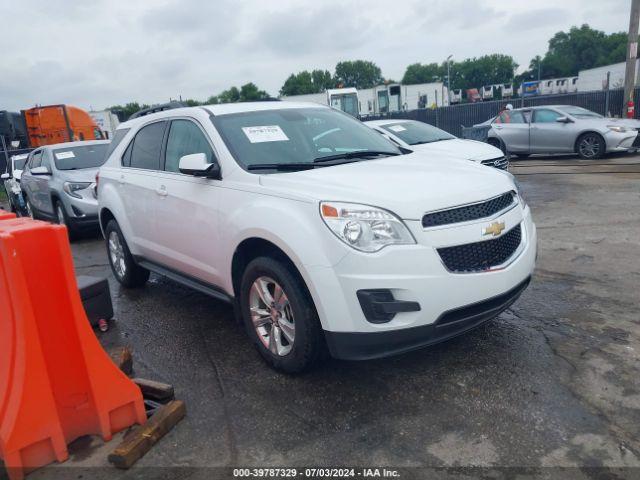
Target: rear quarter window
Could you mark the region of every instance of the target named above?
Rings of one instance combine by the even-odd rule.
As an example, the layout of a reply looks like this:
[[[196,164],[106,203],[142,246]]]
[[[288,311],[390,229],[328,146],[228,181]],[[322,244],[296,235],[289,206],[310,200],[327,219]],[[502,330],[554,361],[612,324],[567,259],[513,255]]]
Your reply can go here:
[[[124,128],[122,129],[118,129],[115,133],[112,140],[109,145],[108,150],[107,148],[105,159],[108,159],[109,157],[117,147],[123,140],[124,138],[130,130],[130,128]]]

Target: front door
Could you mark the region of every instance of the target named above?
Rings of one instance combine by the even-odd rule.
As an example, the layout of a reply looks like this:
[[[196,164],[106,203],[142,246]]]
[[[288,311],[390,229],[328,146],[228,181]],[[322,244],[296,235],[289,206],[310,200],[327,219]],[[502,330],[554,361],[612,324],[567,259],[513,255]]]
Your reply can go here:
[[[169,129],[163,162],[163,170],[159,175],[159,188],[165,192],[160,204],[162,208],[156,210],[157,261],[165,266],[210,284],[219,285],[223,284],[221,273],[217,267],[216,255],[218,251],[220,230],[218,221],[219,181],[180,173],[179,168],[179,161],[182,156],[197,153],[205,153],[210,164],[215,161],[214,152],[207,135],[197,121],[185,118],[172,120]]]
[[[558,122],[557,120],[565,115],[555,110],[554,109],[537,109],[533,111],[533,115],[531,127],[530,148],[531,152],[573,152],[574,148],[574,141],[575,137],[572,133],[573,123]]]

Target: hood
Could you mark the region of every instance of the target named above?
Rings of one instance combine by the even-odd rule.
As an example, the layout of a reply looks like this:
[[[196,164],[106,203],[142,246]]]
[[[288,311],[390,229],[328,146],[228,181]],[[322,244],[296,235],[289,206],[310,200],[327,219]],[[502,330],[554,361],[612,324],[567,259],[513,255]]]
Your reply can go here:
[[[86,168],[88,169],[70,170],[57,170],[60,177],[67,181],[76,182],[95,182],[95,177],[99,169],[100,168]]]
[[[632,119],[605,118],[607,124],[619,124],[627,127],[636,129],[640,129],[640,120]]]
[[[450,158],[444,159],[415,152],[410,154],[376,160],[367,160],[354,163],[297,172],[262,175],[259,180],[263,186],[284,193],[294,194],[317,201],[340,201],[365,204],[390,210],[402,218],[408,220],[418,220],[426,212],[484,200],[515,189],[511,174],[464,160]]]
[[[505,156],[500,149],[486,143],[472,140],[458,139],[447,140],[424,144],[410,146],[409,148],[427,155],[432,154],[440,154],[479,162],[485,160],[499,158]]]

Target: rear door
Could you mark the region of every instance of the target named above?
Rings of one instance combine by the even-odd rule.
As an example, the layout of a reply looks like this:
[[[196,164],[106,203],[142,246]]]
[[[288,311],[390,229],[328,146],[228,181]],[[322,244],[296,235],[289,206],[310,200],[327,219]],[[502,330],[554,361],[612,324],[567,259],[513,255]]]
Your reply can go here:
[[[565,117],[566,115],[556,110],[549,108],[541,108],[533,110],[530,144],[531,144],[531,152],[549,153],[564,152],[573,152],[574,146],[575,136],[573,132],[575,123],[562,123],[556,121],[561,117]]]
[[[163,171],[159,175],[159,189],[165,193],[159,203],[160,208],[156,209],[157,253],[159,262],[168,267],[213,285],[222,285],[222,281],[215,257],[219,249],[219,224],[218,214],[219,192],[219,181],[180,173],[179,168],[179,161],[182,156],[198,153],[204,153],[211,164],[216,158],[210,139],[200,124],[193,118],[176,118],[171,121],[163,154]]]
[[[496,134],[502,141],[508,152],[529,152],[529,137],[530,133],[529,116],[528,112],[519,110],[515,111],[505,110],[496,119],[493,123],[492,127]]]
[[[36,176],[30,174],[31,169],[41,166],[42,160],[42,155],[43,149],[35,150],[30,154],[29,159],[23,172],[21,178],[21,188],[26,195],[33,208],[39,210],[39,200],[40,196],[38,190],[38,185],[36,181]]]
[[[122,194],[121,195],[132,235],[127,241],[135,246],[135,250],[147,258],[152,259],[155,249],[155,223],[156,209],[161,208],[162,193],[159,189],[160,156],[167,124],[166,120],[160,120],[146,125],[140,129],[129,144],[122,157],[122,167],[118,180]]]

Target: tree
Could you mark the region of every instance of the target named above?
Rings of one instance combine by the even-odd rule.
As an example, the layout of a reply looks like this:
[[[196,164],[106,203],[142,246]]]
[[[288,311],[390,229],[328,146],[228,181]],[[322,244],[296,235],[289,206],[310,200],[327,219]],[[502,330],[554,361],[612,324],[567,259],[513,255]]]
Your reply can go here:
[[[407,67],[402,80],[403,85],[428,83],[442,80],[446,74],[446,64],[445,67],[445,71],[443,72],[442,68],[436,63],[427,64],[415,63]]]
[[[548,50],[542,59],[538,56],[531,60],[528,71],[523,72],[520,77],[524,79],[537,79],[538,61],[541,67],[541,78],[545,78],[575,76],[582,70],[625,61],[627,42],[627,34],[623,32],[608,34],[602,31],[593,29],[586,24],[579,27],[574,26],[568,32],[558,31],[549,41]]]
[[[222,92],[218,95],[218,99],[219,103],[232,103],[240,101],[240,92],[238,88],[234,86]]]
[[[140,110],[145,109],[151,107],[147,104],[143,104],[141,105],[137,102],[129,102],[123,106],[119,105],[115,105],[107,108],[117,115],[120,121],[125,121],[129,119],[129,117]]]
[[[364,89],[371,88],[382,83],[383,79],[380,68],[371,61],[356,60],[354,61],[343,61],[338,63],[335,68],[335,83],[343,87],[354,87],[360,89]]]
[[[259,101],[264,100],[270,98],[269,94],[265,91],[258,88],[254,83],[250,82],[240,87],[239,96],[239,101],[242,102],[255,101]]]
[[[326,70],[320,70],[316,69],[311,72],[303,71],[296,74],[291,74],[280,89],[280,95],[285,96],[307,94],[320,93],[333,86],[334,82],[330,72]]]

